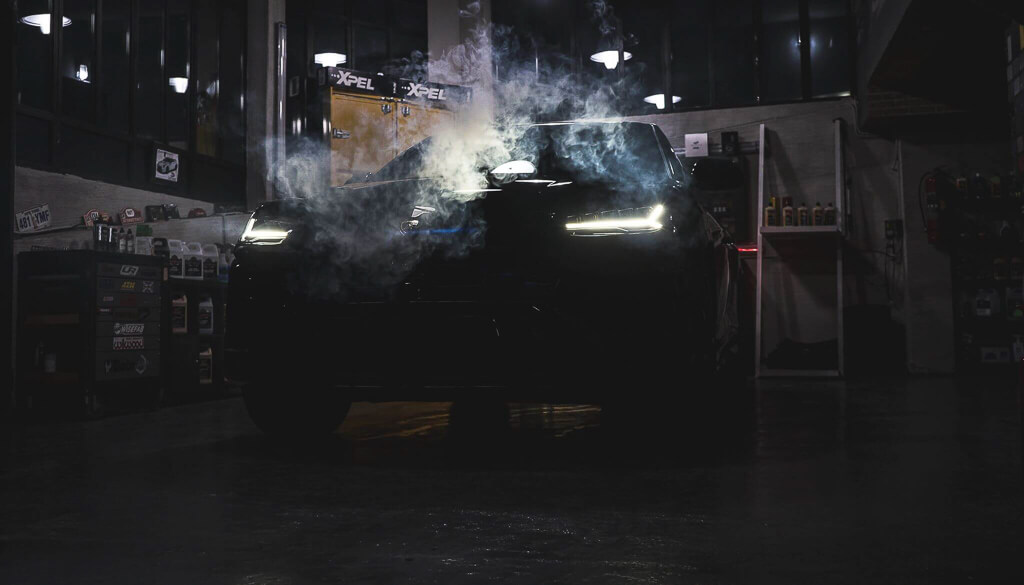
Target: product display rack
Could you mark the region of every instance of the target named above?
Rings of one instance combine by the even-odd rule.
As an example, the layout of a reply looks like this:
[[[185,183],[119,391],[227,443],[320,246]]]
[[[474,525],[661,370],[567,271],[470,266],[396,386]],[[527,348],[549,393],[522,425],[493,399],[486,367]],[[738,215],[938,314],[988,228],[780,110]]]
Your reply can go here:
[[[218,393],[226,391],[223,369],[224,357],[224,333],[227,284],[216,280],[181,279],[171,278],[167,284],[168,295],[165,304],[168,315],[172,315],[171,301],[175,297],[184,293],[187,299],[186,333],[175,333],[170,326],[168,332],[168,369],[166,375],[169,387],[174,395],[168,398],[178,398],[197,393]],[[204,296],[209,296],[213,304],[213,333],[200,333],[199,322],[199,303]],[[207,384],[200,384],[200,352],[207,347],[212,349],[212,381]]]
[[[30,409],[52,407],[93,415],[109,402],[158,404],[163,390],[163,355],[166,314],[163,309],[165,294],[165,271],[163,258],[83,250],[24,252],[18,255],[18,346],[16,352],[18,392],[15,398],[17,406]]]
[[[835,170],[835,187],[833,204],[835,208],[835,225],[790,226],[765,226],[764,222],[767,199],[765,184],[766,126],[762,123],[759,128],[757,268],[755,323],[755,374],[759,377],[834,377],[841,376],[844,370],[843,285],[843,228],[845,188],[842,121],[837,119],[833,123]],[[834,259],[835,281],[835,303],[836,343],[834,367],[782,368],[769,368],[764,361],[767,350],[763,345],[765,320],[764,291],[765,280],[767,276],[766,261],[786,262],[790,258],[806,258],[812,251],[816,254],[827,253]]]

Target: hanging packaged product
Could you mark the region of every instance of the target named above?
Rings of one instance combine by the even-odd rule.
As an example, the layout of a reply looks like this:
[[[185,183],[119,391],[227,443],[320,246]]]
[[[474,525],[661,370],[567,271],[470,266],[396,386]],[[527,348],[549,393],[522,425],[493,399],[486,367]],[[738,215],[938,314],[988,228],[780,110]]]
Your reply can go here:
[[[1007,289],[1006,303],[1007,307],[1007,319],[1014,321],[1024,321],[1024,288],[1018,287],[1012,287]]]
[[[974,315],[978,317],[991,317],[999,314],[999,297],[997,292],[993,289],[979,289],[976,294],[974,300]]]
[[[184,279],[202,280],[203,276],[203,258],[202,245],[198,242],[188,242],[184,244],[183,258],[184,272]]]
[[[148,256],[153,255],[153,238],[150,236],[135,236],[135,253],[138,255],[143,255]]]
[[[219,252],[216,244],[204,244],[202,247],[202,273],[203,279],[212,281],[217,279],[218,273]]]
[[[229,258],[229,252],[226,246],[222,247],[218,246],[218,251],[217,280],[224,283],[228,282],[228,276],[230,265]]]
[[[181,294],[172,296],[171,307],[171,329],[173,334],[186,334],[188,331],[188,321],[187,317],[188,305],[187,295]]]
[[[1011,257],[1010,264],[1009,275],[1011,280],[1019,281],[1024,278],[1024,263],[1020,257],[1016,256]]]
[[[179,240],[166,240],[168,254],[169,278],[184,278],[184,243]],[[154,240],[155,249],[159,251],[157,240]]]
[[[211,347],[203,347],[198,354],[197,362],[198,378],[198,383],[204,385],[213,383],[213,352]]]
[[[212,335],[214,332],[214,305],[211,297],[205,296],[200,299],[197,312],[198,328],[200,334]]]
[[[1009,265],[1004,257],[995,257],[992,262],[992,268],[993,278],[1000,281],[1005,280],[1009,274]]]

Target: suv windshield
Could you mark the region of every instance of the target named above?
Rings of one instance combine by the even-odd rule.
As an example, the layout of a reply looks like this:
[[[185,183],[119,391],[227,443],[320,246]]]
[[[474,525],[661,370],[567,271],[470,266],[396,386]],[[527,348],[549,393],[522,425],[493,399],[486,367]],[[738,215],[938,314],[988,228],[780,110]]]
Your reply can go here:
[[[653,126],[637,123],[564,123],[529,126],[511,149],[511,160],[528,160],[537,167],[537,177],[558,180],[568,180],[583,183],[650,183],[664,181],[670,173],[660,139],[668,144]],[[432,139],[428,138],[411,147],[377,171],[364,177],[350,179],[349,183],[388,181],[423,177],[424,156],[432,146]]]
[[[654,128],[645,124],[592,123],[588,124],[557,124],[532,126],[526,131],[513,150],[514,158],[531,161],[538,169],[538,177],[560,180],[570,180],[587,183],[598,182],[624,182],[629,183],[662,181],[668,178],[668,169]]]

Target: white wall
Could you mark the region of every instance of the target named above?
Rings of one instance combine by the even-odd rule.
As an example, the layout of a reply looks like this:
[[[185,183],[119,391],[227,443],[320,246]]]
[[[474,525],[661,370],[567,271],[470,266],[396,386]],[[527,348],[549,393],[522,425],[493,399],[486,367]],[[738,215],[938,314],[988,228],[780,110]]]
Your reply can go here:
[[[792,196],[795,205],[805,202],[810,207],[819,201],[823,204],[835,200],[834,119],[845,120],[847,170],[850,186],[845,263],[844,296],[846,305],[890,305],[896,320],[902,320],[903,305],[901,293],[888,298],[884,270],[884,219],[900,217],[898,168],[893,167],[896,153],[894,141],[857,132],[853,98],[833,101],[701,111],[636,117],[632,119],[657,123],[675,147],[683,144],[685,133],[709,132],[712,143],[719,143],[721,130],[738,131],[741,142],[756,142],[760,122],[766,125],[769,144],[766,160],[765,195]],[[764,344],[768,351],[784,338],[809,343],[835,338],[835,264],[833,255],[811,254],[789,247],[783,250],[788,260],[766,262]],[[747,155],[750,188],[750,225],[757,226],[757,156]]]
[[[211,203],[90,180],[75,176],[18,167],[15,174],[15,210],[21,211],[43,203],[48,203],[51,211],[51,231],[28,236],[18,235],[15,240],[14,253],[29,250],[34,246],[61,248],[72,246],[81,247],[90,241],[91,231],[82,225],[82,215],[93,208],[113,214],[128,206],[142,210],[146,205],[175,204],[183,217],[192,209],[201,208],[213,217],[201,219],[185,219],[151,223],[155,236],[211,243],[235,244],[249,215],[242,213],[212,216],[215,207]]]

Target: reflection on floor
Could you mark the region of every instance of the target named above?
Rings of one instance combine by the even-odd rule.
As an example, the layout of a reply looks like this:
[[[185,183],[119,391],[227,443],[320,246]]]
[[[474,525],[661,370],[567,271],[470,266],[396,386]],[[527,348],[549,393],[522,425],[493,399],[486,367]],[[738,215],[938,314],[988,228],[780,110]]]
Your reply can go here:
[[[252,427],[238,398],[81,422],[17,424],[8,430],[0,483],[0,574],[4,583],[231,583],[552,582],[847,583],[1024,582],[1024,489],[1017,389],[1011,384],[982,380],[886,379],[857,382],[775,382],[713,399],[675,398],[603,409],[592,405],[477,405],[434,403],[358,404],[333,440],[297,448],[271,444]]]

